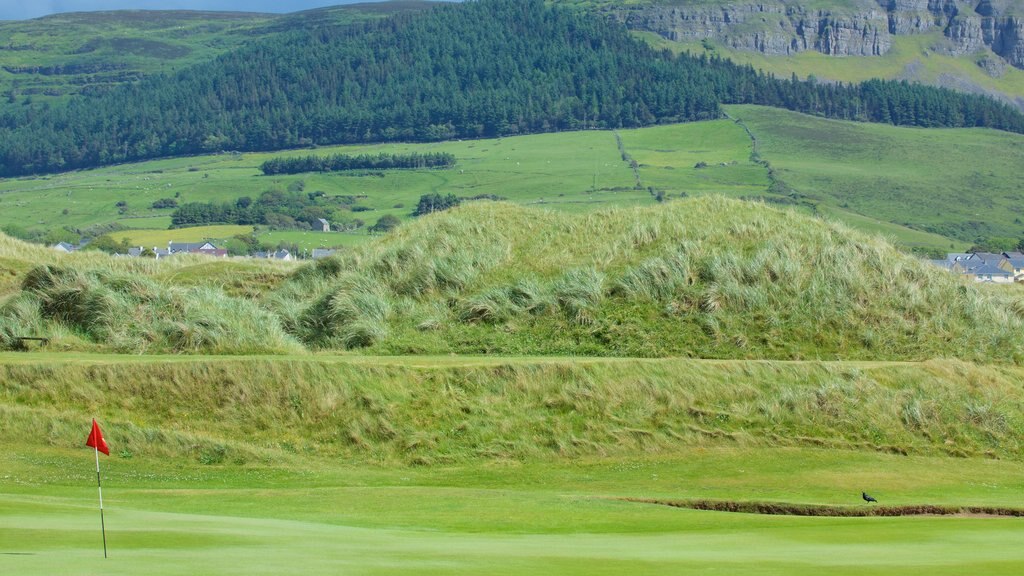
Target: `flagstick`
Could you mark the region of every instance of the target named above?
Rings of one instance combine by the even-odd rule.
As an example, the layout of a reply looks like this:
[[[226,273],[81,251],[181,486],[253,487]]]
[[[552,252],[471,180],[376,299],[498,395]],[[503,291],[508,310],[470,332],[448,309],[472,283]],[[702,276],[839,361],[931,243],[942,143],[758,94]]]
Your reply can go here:
[[[103,537],[104,554],[104,558],[107,559],[107,547],[105,535],[105,525],[103,513],[103,509],[102,490],[100,476],[100,469],[98,455],[98,448],[99,442],[96,442],[95,452],[96,462],[97,479],[99,494],[99,504],[101,519],[101,529]]]

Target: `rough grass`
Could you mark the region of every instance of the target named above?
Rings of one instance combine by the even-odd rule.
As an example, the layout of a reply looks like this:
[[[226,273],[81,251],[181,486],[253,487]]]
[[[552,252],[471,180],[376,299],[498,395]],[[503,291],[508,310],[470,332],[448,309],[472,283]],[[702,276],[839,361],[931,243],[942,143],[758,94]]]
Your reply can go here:
[[[552,354],[739,358],[920,359],[948,356],[987,362],[995,349],[1001,361],[1021,361],[1024,315],[1018,293],[983,290],[898,252],[886,242],[860,235],[845,227],[754,204],[707,197],[648,208],[604,211],[577,217],[505,205],[479,204],[419,221],[374,244],[301,270],[273,296],[273,304],[288,331],[313,348],[361,348],[377,354],[452,353]]]
[[[293,352],[299,349],[358,349],[376,354],[496,353],[613,356],[796,359],[924,359],[943,356],[980,361],[1021,361],[1024,315],[1019,290],[985,290],[902,254],[886,242],[864,236],[845,227],[752,203],[708,197],[652,206],[575,215],[498,203],[476,203],[402,227],[379,241],[297,269],[288,280],[283,276],[296,266],[251,262],[215,262],[199,257],[161,260],[113,258],[98,253],[63,255],[7,239],[0,247],[0,257],[8,257],[8,296],[0,315],[5,347],[15,346],[17,336],[47,336],[61,349],[149,352]]]
[[[1021,369],[936,360],[921,364],[883,363],[794,363],[668,360],[461,360],[340,358],[150,359],[81,356],[64,359],[40,354],[5,357],[0,366],[0,415],[5,423],[3,436],[70,449],[81,441],[75,431],[92,415],[108,423],[110,442],[138,456],[188,458],[198,461],[261,462],[277,453],[417,465],[597,456],[668,455],[684,446],[817,447],[886,453],[1019,459],[1024,458],[1024,394]]]

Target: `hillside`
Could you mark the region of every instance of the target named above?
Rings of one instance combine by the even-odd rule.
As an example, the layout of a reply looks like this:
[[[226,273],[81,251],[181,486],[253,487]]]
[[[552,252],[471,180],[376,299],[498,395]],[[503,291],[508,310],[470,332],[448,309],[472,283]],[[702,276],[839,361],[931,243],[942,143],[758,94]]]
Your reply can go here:
[[[374,354],[520,354],[717,358],[902,360],[950,357],[981,361],[1000,349],[1004,361],[1021,361],[1024,314],[1016,294],[983,290],[895,250],[892,246],[837,225],[749,203],[709,197],[642,208],[611,210],[576,216],[491,202],[476,203],[418,220],[375,242],[301,268],[285,283],[268,278],[266,290],[229,298],[217,282],[174,285],[174,276],[155,276],[159,262],[137,263],[115,259],[106,267],[100,257],[87,267],[60,260],[25,274],[21,292],[7,300],[0,317],[0,335],[6,347],[16,347],[16,336],[47,335],[56,348],[119,351],[244,353],[358,349]]]
[[[1024,177],[1019,168],[1024,160],[1024,138],[994,131],[962,130],[926,130],[839,122],[753,107],[729,107],[729,115],[742,121],[758,139],[758,154],[772,165],[778,189],[786,190],[791,200],[813,206],[821,213],[839,218],[854,226],[871,231],[872,222],[858,221],[857,215],[976,245],[1009,241],[1008,248],[1024,238],[1024,227],[1020,220],[1020,192],[1024,187]],[[880,232],[903,238],[907,245],[925,246],[920,239],[906,236],[903,232],[878,228]],[[930,246],[939,253],[954,251],[952,244]]]
[[[1023,457],[1020,368],[978,366],[953,360],[931,361],[922,364],[722,362],[671,360],[305,357],[301,358],[140,358],[82,355],[5,354],[0,365],[0,415],[5,423],[0,439],[38,446],[74,447],[82,421],[94,415],[107,423],[118,450],[141,458],[239,465],[295,456],[405,465],[468,464],[483,461],[527,461],[671,454],[697,446],[826,447],[838,450],[1019,460]]]
[[[864,231],[885,234],[903,248],[942,254],[999,241],[1011,249],[1024,235],[1014,199],[1024,180],[1018,166],[1024,141],[1021,136],[992,130],[911,128],[827,120],[771,108],[725,106],[724,110],[736,121],[720,120],[613,131],[585,131],[439,143],[325,147],[314,151],[208,155],[138,163],[44,177],[0,180],[0,227],[24,238],[47,234],[96,235],[112,229],[116,239],[127,238],[132,245],[164,245],[169,241],[225,240],[253,226],[186,228],[168,231],[175,208],[153,208],[155,201],[172,198],[179,204],[206,202],[234,204],[241,197],[257,198],[267,190],[302,190],[301,194],[322,192],[333,203],[326,217],[332,222],[334,233],[259,225],[257,239],[272,246],[282,241],[296,244],[299,249],[357,245],[373,239],[366,229],[387,214],[408,221],[421,195],[437,193],[469,198],[482,195],[578,213],[612,206],[655,205],[661,199],[712,194],[779,202],[839,220]],[[385,170],[370,174],[316,173],[267,177],[258,168],[268,158],[337,154],[422,153],[445,152],[456,156],[456,167],[448,170]],[[757,155],[744,125],[759,139]],[[622,152],[638,164],[635,174]]]
[[[100,93],[112,87],[135,82],[150,75],[169,74],[199,63],[207,62],[256,40],[270,39],[297,28],[321,25],[349,25],[398,13],[426,9],[431,3],[412,0],[347,5],[282,15],[236,12],[133,10],[62,13],[32,20],[0,22],[0,111],[6,105],[21,107],[33,102],[60,102],[77,95]]]
[[[1024,113],[991,99],[909,84],[875,80],[856,85],[830,85],[772,78],[725,60],[656,50],[632,38],[622,26],[585,12],[530,1],[488,0],[445,5],[352,26],[324,25],[307,27],[257,42],[170,75],[154,76],[95,95],[71,98],[65,106],[8,106],[0,116],[0,175],[9,176],[92,167],[126,161],[230,150],[265,150],[355,142],[451,140],[587,128],[616,128],[717,118],[722,103],[764,104],[839,118],[929,127],[983,126],[1024,133]]]
[[[784,77],[794,74],[829,81],[862,81],[871,78],[905,79],[964,91],[990,94],[1024,107],[1024,34],[1020,17],[1024,9],[1019,1],[967,2],[956,0],[941,3],[916,0],[899,2],[775,0],[758,3],[674,0],[646,0],[626,3],[595,0],[560,0],[565,3],[599,11],[653,41],[656,45],[702,53],[706,50]]]

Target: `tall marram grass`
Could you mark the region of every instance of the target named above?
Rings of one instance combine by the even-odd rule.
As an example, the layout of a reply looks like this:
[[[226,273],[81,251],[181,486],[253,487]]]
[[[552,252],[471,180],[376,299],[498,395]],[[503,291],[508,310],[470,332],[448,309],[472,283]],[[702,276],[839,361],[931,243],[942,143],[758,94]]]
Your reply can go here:
[[[981,288],[896,250],[889,243],[839,225],[754,203],[707,197],[652,206],[572,215],[499,203],[473,203],[412,222],[373,243],[297,269],[284,281],[289,268],[185,258],[160,262],[93,255],[62,256],[7,239],[0,245],[0,273],[10,269],[0,285],[0,346],[12,347],[16,336],[48,336],[66,349],[98,349],[131,352],[291,352],[301,350],[359,350],[373,354],[475,354],[794,359],[915,360],[942,357],[979,361],[1024,362],[1024,296],[1020,290]],[[36,281],[50,274],[52,283],[40,287]]]
[[[46,264],[30,270],[23,279],[21,293],[0,306],[0,347],[15,348],[19,345],[18,337],[47,335],[56,349],[97,349],[136,353],[148,351],[223,354],[298,352],[303,348],[282,330],[275,316],[248,301],[226,297],[218,289],[169,287],[143,276],[129,275],[105,270],[85,271],[55,264]]]
[[[1020,367],[981,366],[954,360],[934,360],[923,363],[791,363],[683,360],[537,360],[465,362],[386,360],[371,362],[310,358],[135,360],[31,359],[0,365],[0,441],[78,447],[81,425],[94,415],[105,421],[112,445],[136,455],[191,457],[201,462],[240,461],[287,454],[413,464],[604,455],[615,456],[668,453],[694,445],[815,446],[894,453],[1018,459],[1024,457],[1024,372]]]
[[[866,236],[843,226],[760,205],[711,197],[644,208],[610,210],[579,216],[493,203],[469,205],[404,226],[394,235],[325,264],[301,270],[274,295],[271,306],[284,318],[302,310],[303,326],[288,329],[312,348],[359,348],[378,353],[450,353],[561,354],[789,359],[922,359],[938,357],[1019,362],[1024,360],[1024,304],[1019,290],[987,291],[902,253],[882,239]],[[327,302],[346,302],[353,282],[371,286],[375,307],[389,313],[334,312]]]

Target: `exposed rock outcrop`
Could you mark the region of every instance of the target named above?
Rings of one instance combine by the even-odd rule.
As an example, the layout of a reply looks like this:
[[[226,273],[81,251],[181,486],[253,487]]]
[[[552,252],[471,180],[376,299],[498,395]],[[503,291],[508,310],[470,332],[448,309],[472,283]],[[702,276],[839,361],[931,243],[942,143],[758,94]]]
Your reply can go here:
[[[1024,69],[1024,7],[1021,0],[974,0],[977,4],[963,0],[855,0],[837,3],[834,8],[811,8],[801,4],[800,0],[724,1],[720,4],[678,0],[643,5],[608,2],[603,9],[632,29],[654,32],[674,41],[695,41],[713,39],[735,49],[759,52],[772,55],[786,55],[809,50],[837,56],[878,56],[889,52],[894,35],[919,34],[940,30],[950,41],[950,50],[957,55],[988,49],[1014,66]]]

